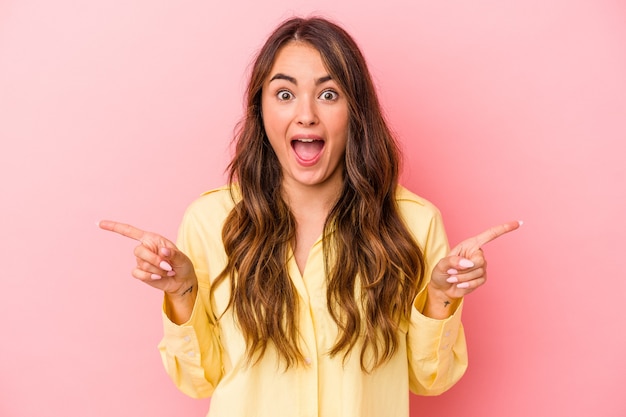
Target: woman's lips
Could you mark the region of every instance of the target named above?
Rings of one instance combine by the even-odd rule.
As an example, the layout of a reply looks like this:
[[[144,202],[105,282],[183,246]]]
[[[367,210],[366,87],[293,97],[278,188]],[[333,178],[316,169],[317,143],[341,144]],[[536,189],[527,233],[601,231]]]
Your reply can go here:
[[[291,145],[298,163],[303,166],[311,166],[318,162],[322,154],[325,143],[321,137],[306,135],[308,136],[303,135],[292,138]]]

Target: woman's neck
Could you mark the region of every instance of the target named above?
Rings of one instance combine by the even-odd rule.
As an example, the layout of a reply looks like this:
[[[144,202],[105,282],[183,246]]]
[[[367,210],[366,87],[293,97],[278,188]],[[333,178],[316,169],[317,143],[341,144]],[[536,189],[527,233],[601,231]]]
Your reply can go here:
[[[342,185],[331,187],[322,185],[310,186],[300,186],[291,187],[287,184],[283,184],[283,195],[293,215],[296,222],[296,235],[293,249],[296,262],[301,274],[304,275],[304,271],[311,248],[323,232],[325,223],[329,213],[339,197]]]
[[[283,197],[297,220],[322,216],[325,220],[332,208],[338,200],[343,184],[338,182],[327,184],[322,184],[310,186],[299,184],[292,184],[285,182],[283,184]]]

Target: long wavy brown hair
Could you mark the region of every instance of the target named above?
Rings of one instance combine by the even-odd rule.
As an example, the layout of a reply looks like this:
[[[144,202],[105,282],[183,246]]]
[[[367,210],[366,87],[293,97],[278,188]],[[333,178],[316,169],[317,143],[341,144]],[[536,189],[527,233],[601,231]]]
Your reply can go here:
[[[349,134],[345,154],[343,189],[325,222],[323,239],[327,285],[328,310],[338,327],[338,339],[327,355],[345,354],[344,360],[357,344],[361,343],[360,363],[363,370],[370,370],[389,360],[398,348],[398,327],[401,320],[409,317],[413,301],[422,280],[424,267],[423,254],[400,216],[395,197],[398,182],[399,150],[383,116],[371,77],[359,48],[347,32],[327,19],[316,18],[293,18],[282,23],[270,36],[253,63],[248,87],[246,112],[235,137],[235,154],[229,166],[229,181],[241,194],[225,222],[222,233],[228,263],[212,287],[229,280],[231,293],[229,302],[246,342],[248,359],[252,363],[261,358],[271,343],[288,368],[303,361],[298,332],[299,310],[298,295],[286,268],[289,246],[295,243],[296,222],[281,193],[282,174],[281,167],[264,131],[261,115],[262,86],[269,74],[278,51],[291,41],[305,42],[318,50],[329,73],[344,93],[349,105]]]

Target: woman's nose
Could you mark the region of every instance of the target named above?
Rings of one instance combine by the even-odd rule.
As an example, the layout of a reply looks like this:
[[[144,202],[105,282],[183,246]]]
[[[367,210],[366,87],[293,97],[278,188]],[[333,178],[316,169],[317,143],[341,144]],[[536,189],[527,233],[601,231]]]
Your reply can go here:
[[[316,124],[318,120],[315,104],[312,99],[306,98],[301,98],[298,100],[297,111],[297,123],[304,126],[308,126]]]

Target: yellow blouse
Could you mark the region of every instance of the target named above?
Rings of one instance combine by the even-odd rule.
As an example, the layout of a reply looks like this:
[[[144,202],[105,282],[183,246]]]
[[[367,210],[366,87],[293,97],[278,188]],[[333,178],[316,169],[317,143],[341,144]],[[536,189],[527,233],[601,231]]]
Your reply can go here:
[[[439,211],[429,202],[400,187],[397,196],[400,211],[424,253],[427,273],[422,289],[416,298],[410,320],[400,326],[400,347],[391,359],[370,373],[361,371],[359,356],[360,348],[357,344],[344,364],[342,353],[331,358],[327,353],[335,342],[337,327],[326,307],[326,290],[322,241],[318,240],[311,249],[304,272],[300,274],[293,255],[288,261],[287,268],[299,295],[300,310],[299,327],[306,364],[284,370],[270,344],[262,359],[253,366],[247,366],[244,340],[230,309],[222,315],[229,300],[229,285],[221,285],[215,289],[214,298],[209,297],[210,284],[225,267],[226,258],[221,237],[223,222],[234,205],[227,186],[204,194],[188,208],[179,231],[178,246],[193,262],[199,282],[199,290],[192,315],[188,322],[179,326],[171,322],[163,312],[164,336],[159,346],[166,371],[180,390],[193,397],[211,397],[209,417],[407,417],[409,413],[409,389],[419,395],[438,395],[460,380],[467,366],[467,352],[461,318],[462,305],[447,320],[436,320],[423,316],[420,312],[425,302],[425,285],[435,264],[448,253],[449,247]],[[207,317],[221,317],[215,326]]]

